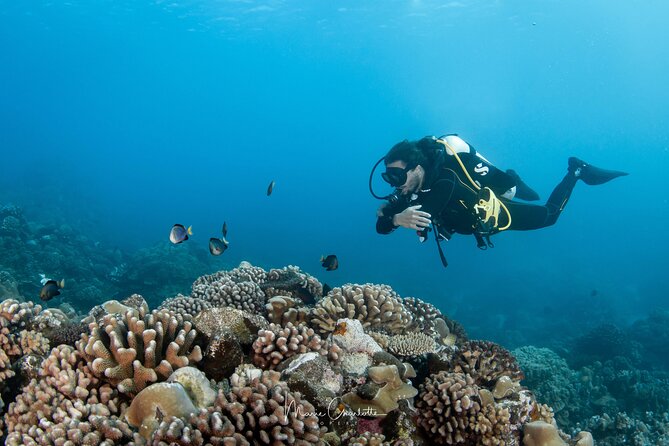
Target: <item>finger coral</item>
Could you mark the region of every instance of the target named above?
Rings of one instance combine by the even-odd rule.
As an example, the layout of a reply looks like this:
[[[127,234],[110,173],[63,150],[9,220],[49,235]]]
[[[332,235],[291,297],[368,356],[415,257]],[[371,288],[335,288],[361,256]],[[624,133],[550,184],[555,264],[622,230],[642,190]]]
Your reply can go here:
[[[316,304],[311,315],[311,323],[322,333],[328,333],[334,330],[337,320],[342,318],[357,319],[361,322],[364,328],[396,334],[402,333],[412,323],[412,317],[409,311],[403,307],[402,299],[388,286],[368,284],[361,285],[353,284],[348,284],[343,286],[332,289],[330,293]]]
[[[265,295],[257,283],[250,281],[236,282],[228,276],[224,276],[218,280],[208,283],[201,283],[193,286],[191,297],[203,300],[216,307],[231,307],[257,314],[263,314],[265,310]]]
[[[15,374],[11,367],[13,362],[24,355],[34,353],[39,355],[47,353],[49,346],[48,340],[39,332],[33,330],[34,319],[43,311],[40,305],[35,305],[31,302],[21,303],[12,299],[6,299],[0,305],[0,385]]]
[[[507,350],[492,342],[482,341],[467,341],[461,348],[455,360],[454,372],[456,372],[468,374],[474,378],[477,384],[482,387],[492,387],[500,376],[507,376],[516,381],[522,380],[524,376],[520,368],[513,355]]]
[[[175,369],[199,362],[203,357],[199,346],[192,346],[197,333],[191,323],[172,313],[165,311],[155,311],[150,314],[144,314],[129,310],[121,317],[106,314],[100,322],[92,322],[89,326],[90,334],[84,334],[77,344],[78,351],[87,359],[94,374],[116,386],[121,393],[136,394],[150,384],[167,379]]]
[[[395,335],[390,337],[388,343],[388,350],[392,353],[401,356],[416,356],[428,353],[433,353],[437,351],[437,344],[431,336],[421,332],[414,332],[402,335]]]
[[[460,373],[450,373],[443,371],[427,378],[424,384],[420,384],[420,392],[416,404],[418,411],[418,423],[427,433],[433,444],[476,444],[475,422],[478,413],[481,409],[481,404],[478,389],[471,376]]]
[[[252,346],[254,354],[253,359],[254,364],[264,369],[275,369],[282,361],[298,354],[310,352],[316,352],[322,355],[327,355],[328,352],[326,344],[315,331],[304,324],[296,326],[289,322],[285,327],[275,324],[270,324],[269,328],[258,332],[258,336]]]
[[[192,317],[194,317],[202,311],[207,309],[212,308],[212,304],[204,300],[180,294],[174,297],[166,299],[157,309],[171,311],[182,316],[186,320]]]
[[[263,371],[261,375],[249,380],[247,376],[235,374],[231,377],[231,390],[224,398],[220,398],[217,404],[221,406],[221,412],[230,419],[238,432],[244,435],[247,441],[253,444],[272,444],[301,445],[318,444],[325,431],[320,429],[319,422],[312,404],[302,398],[301,394],[290,391],[286,383],[280,380],[280,373],[273,371]]]
[[[27,445],[55,445],[59,444],[80,445],[100,445],[107,446],[126,444],[132,437],[132,432],[128,425],[118,418],[125,405],[118,393],[108,385],[102,385],[89,369],[86,362],[74,348],[63,345],[53,349],[42,365],[39,379],[33,379],[10,405],[5,418],[9,434],[5,443],[10,446]]]

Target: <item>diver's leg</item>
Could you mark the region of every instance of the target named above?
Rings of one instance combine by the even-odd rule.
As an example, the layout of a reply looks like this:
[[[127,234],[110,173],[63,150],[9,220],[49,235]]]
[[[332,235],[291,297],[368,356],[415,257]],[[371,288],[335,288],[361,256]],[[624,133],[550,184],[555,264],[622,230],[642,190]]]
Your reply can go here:
[[[520,230],[526,230],[537,229],[554,225],[568,201],[576,184],[579,179],[589,185],[596,185],[605,183],[617,177],[627,175],[625,172],[601,169],[586,163],[572,156],[568,161],[568,172],[562,180],[555,188],[544,206],[537,206],[511,202],[507,204],[513,220],[509,229]]]
[[[535,201],[540,199],[538,193],[536,192],[526,184],[514,170],[509,169],[505,172],[512,177],[513,177],[516,182],[516,189],[515,198],[521,199],[527,201]]]

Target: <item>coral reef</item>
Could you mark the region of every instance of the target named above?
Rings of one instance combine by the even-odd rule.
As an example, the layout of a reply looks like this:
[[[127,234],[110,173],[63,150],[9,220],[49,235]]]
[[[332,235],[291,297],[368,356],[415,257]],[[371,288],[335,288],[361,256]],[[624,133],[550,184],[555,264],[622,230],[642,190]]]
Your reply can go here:
[[[122,259],[117,250],[109,248],[77,231],[67,224],[46,224],[30,221],[25,217],[22,209],[13,205],[0,206],[0,273],[0,299],[33,300],[38,298],[41,286],[39,273],[55,279],[67,278],[66,294],[59,296],[61,300],[65,298],[79,307],[88,309],[90,302],[103,300],[103,295],[114,294],[118,292],[117,284],[112,283],[110,274]]]
[[[573,368],[578,368],[596,361],[604,361],[618,357],[623,357],[636,364],[640,361],[639,350],[639,346],[631,340],[629,335],[625,331],[612,324],[608,323],[599,325],[586,333],[576,338],[572,341],[571,350],[568,360]]]
[[[403,299],[387,285],[349,284],[333,289],[324,297],[321,282],[294,266],[265,270],[243,261],[238,267],[194,279],[191,296],[173,294],[172,285],[187,278],[179,275],[170,283],[159,273],[150,279],[153,306],[136,293],[123,300],[98,301],[81,323],[69,308],[66,312],[11,300],[0,303],[0,366],[15,391],[2,393],[6,405],[3,419],[9,445],[223,445],[407,445],[446,444],[520,445],[527,423],[573,421],[573,399],[596,397],[613,407],[622,407],[616,384],[651,410],[660,407],[665,396],[654,378],[631,373],[629,381],[610,364],[584,370],[579,376],[590,376],[590,381],[574,387],[576,394],[560,395],[570,401],[555,412],[535,398],[520,382],[524,375],[513,355],[494,342],[468,341],[462,327],[428,303],[415,298]],[[554,375],[545,376],[536,351],[519,351],[523,367],[528,363],[528,384],[540,386]],[[564,440],[584,446],[589,438],[585,433],[570,441],[564,432],[556,431]],[[3,278],[5,289],[15,289],[10,276]],[[610,431],[587,419],[603,435]],[[17,230],[11,219],[5,230]],[[571,384],[575,375],[564,375]],[[149,254],[158,260],[162,253]]]
[[[538,398],[551,406],[559,423],[563,425],[573,425],[574,415],[578,416],[578,408],[581,404],[579,394],[579,377],[577,373],[570,369],[566,361],[549,349],[526,346],[512,351],[525,375],[522,384],[534,391]]]

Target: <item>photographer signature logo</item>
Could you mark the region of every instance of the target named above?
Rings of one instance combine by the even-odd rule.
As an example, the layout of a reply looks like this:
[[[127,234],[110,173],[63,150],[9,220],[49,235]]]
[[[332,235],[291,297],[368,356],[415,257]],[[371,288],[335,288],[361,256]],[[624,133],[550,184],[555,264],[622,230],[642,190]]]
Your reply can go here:
[[[340,397],[338,397],[330,400],[330,401],[325,412],[320,411],[312,412],[304,411],[303,407],[300,405],[293,399],[284,403],[284,423],[288,414],[291,413],[297,418],[310,417],[314,416],[320,419],[327,417],[331,420],[337,420],[343,416],[372,417],[385,415],[372,408],[368,408],[353,410],[347,409],[345,404],[342,402]]]

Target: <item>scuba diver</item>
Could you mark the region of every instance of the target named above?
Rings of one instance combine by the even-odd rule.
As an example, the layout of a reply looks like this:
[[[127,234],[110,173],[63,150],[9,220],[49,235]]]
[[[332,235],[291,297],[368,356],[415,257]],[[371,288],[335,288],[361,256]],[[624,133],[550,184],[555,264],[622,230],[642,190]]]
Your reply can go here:
[[[514,198],[529,201],[539,200],[538,194],[525,184],[513,170],[502,171],[487,160],[469,144],[455,134],[438,138],[431,136],[415,141],[405,140],[393,146],[388,153],[377,162],[371,172],[369,183],[370,191],[374,197],[386,201],[378,208],[376,229],[379,234],[389,234],[399,227],[416,230],[421,242],[426,240],[430,231],[434,232],[442,263],[447,267],[447,262],[440,244],[441,240],[449,241],[453,234],[473,234],[480,249],[493,247],[490,236],[506,230],[533,230],[553,225],[566,205],[578,180],[590,185],[602,184],[628,173],[601,169],[574,157],[569,157],[567,174],[555,188],[544,206],[513,201]],[[375,194],[372,188],[373,173],[383,160],[386,168],[381,177],[396,190],[386,197]]]

